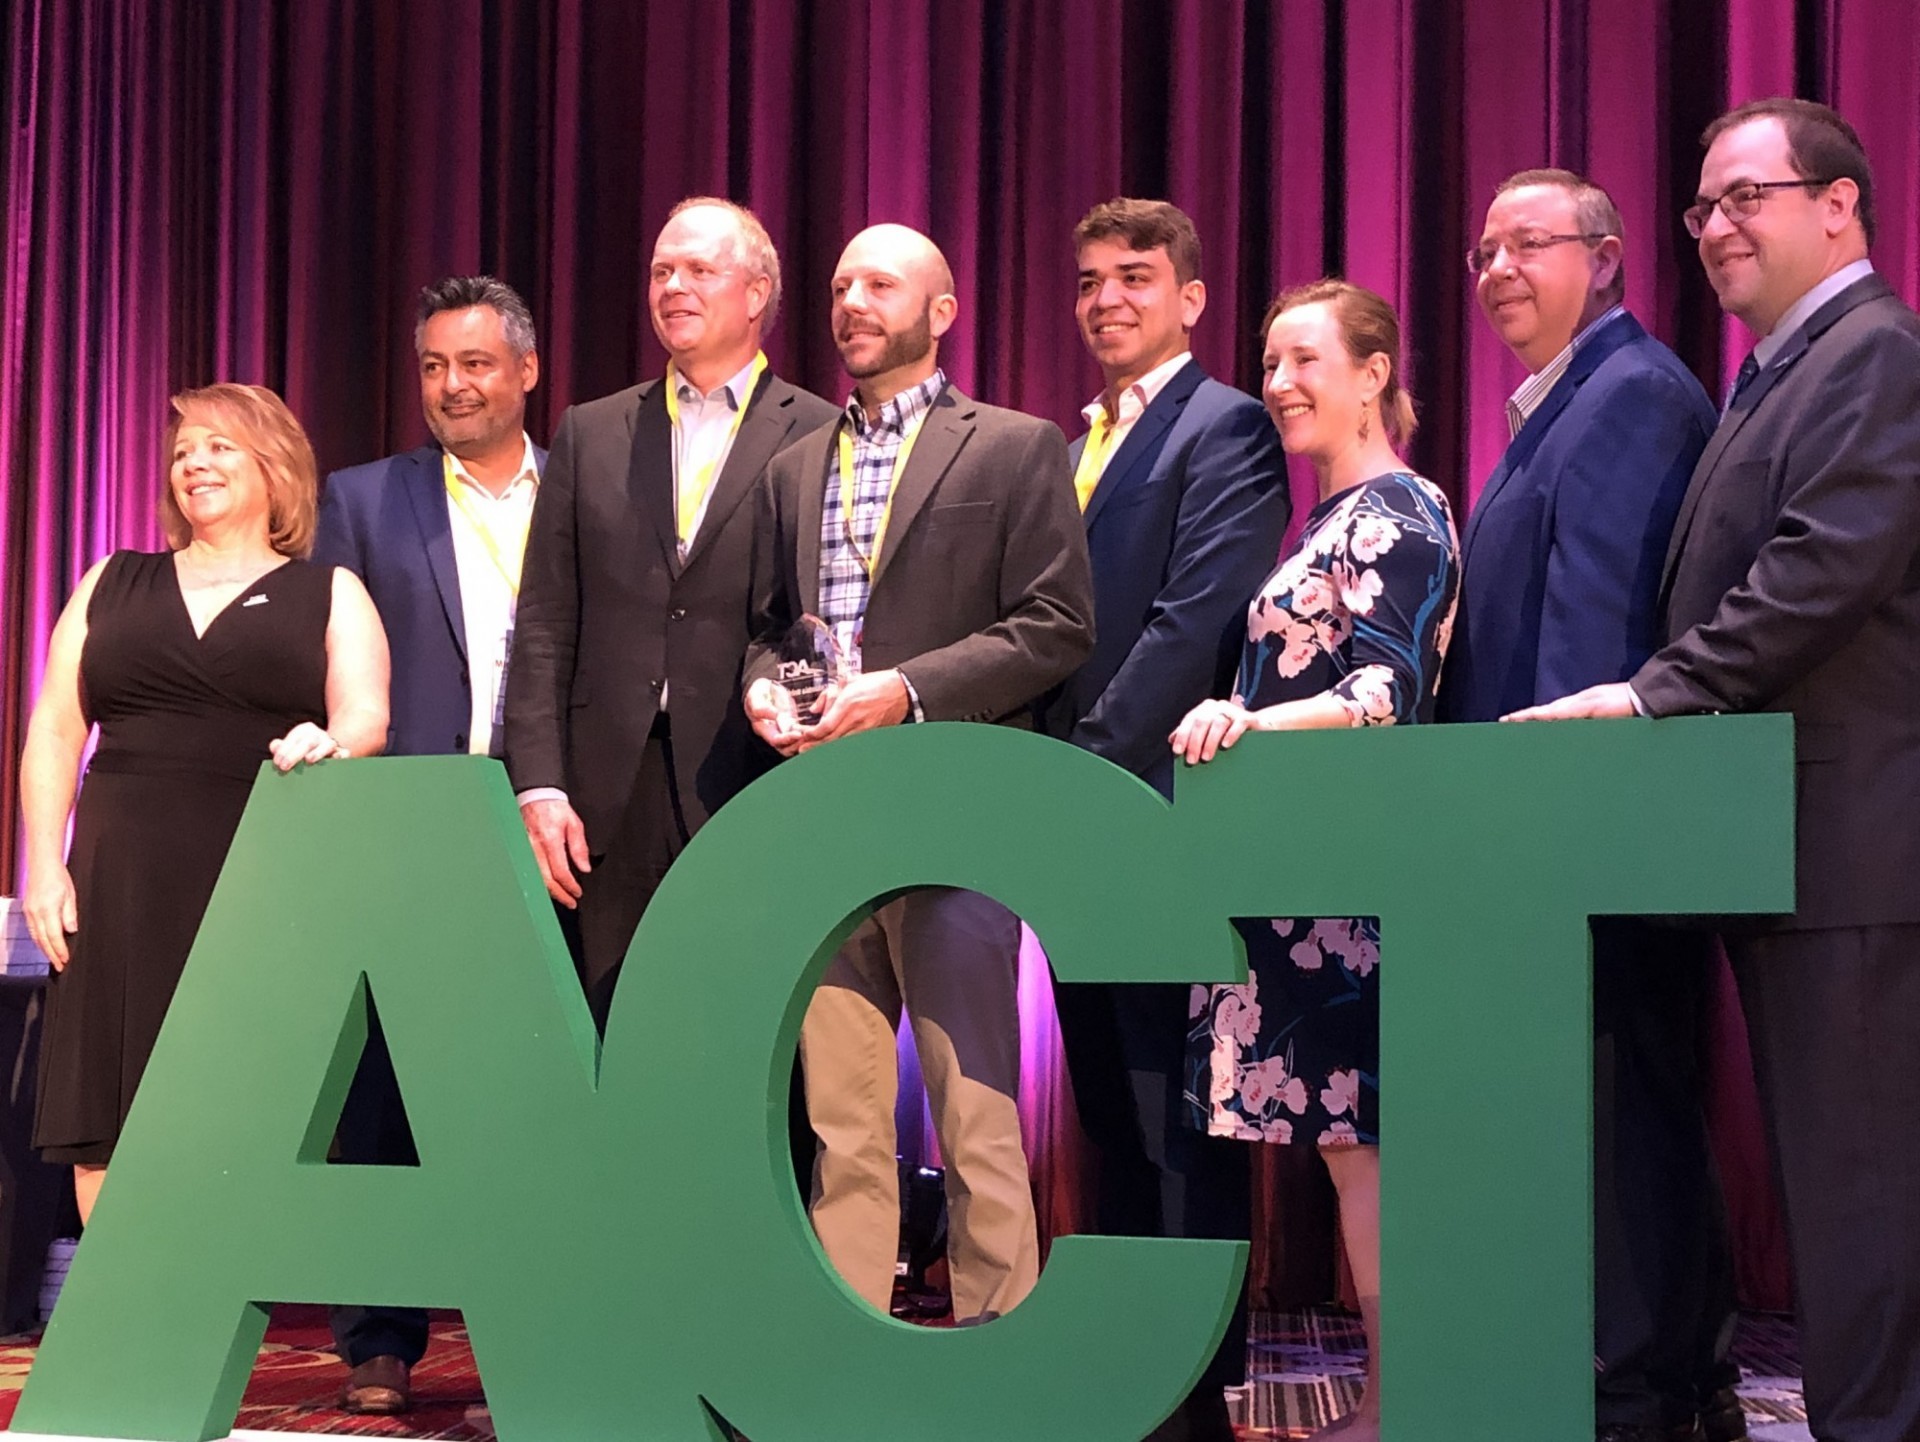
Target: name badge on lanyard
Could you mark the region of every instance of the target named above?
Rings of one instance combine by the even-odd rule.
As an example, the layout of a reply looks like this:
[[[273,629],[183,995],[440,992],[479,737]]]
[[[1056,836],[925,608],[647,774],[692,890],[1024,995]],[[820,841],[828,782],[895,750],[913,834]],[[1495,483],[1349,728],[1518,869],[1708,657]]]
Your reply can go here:
[[[494,661],[493,670],[494,697],[492,711],[492,722],[496,751],[504,723],[505,680],[510,661],[514,632],[511,622],[503,637]]]

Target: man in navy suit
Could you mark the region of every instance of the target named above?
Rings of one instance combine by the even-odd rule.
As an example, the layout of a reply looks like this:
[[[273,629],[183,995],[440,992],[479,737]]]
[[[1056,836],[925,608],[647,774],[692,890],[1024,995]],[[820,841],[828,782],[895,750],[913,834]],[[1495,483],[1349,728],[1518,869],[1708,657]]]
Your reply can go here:
[[[1463,536],[1463,596],[1439,697],[1442,720],[1483,722],[1589,685],[1626,679],[1660,644],[1658,596],[1662,560],[1687,481],[1716,421],[1701,384],[1624,309],[1623,230],[1616,206],[1600,187],[1566,170],[1521,171],[1499,186],[1468,262],[1486,320],[1530,374],[1506,405],[1512,442],[1484,488]],[[1654,1442],[1693,1437],[1702,1411],[1717,1442],[1745,1435],[1721,1352],[1732,1313],[1730,1266],[1702,1112],[1698,1037],[1708,964],[1705,937],[1617,918],[1595,921],[1596,1429],[1606,1442]]]
[[[1230,691],[1253,592],[1275,563],[1290,513],[1285,459],[1276,432],[1259,401],[1209,378],[1190,354],[1189,337],[1206,304],[1199,240],[1189,217],[1167,202],[1120,198],[1095,207],[1077,225],[1078,323],[1106,384],[1083,412],[1090,429],[1071,450],[1096,593],[1096,645],[1090,658],[1039,707],[1040,729],[1091,750],[1172,795],[1171,731],[1193,705]],[[1099,1155],[1099,1230],[1107,1234],[1244,1238],[1248,1233],[1247,1148],[1206,1136],[1186,1123],[1183,1085],[1189,987],[1073,984],[1056,988],[1060,1023],[1080,1118]],[[1193,1395],[1153,1438],[1229,1441],[1232,1436],[1221,1388],[1244,1376],[1244,1308]]]
[[[392,657],[389,755],[499,754],[500,711],[526,534],[545,456],[524,431],[525,398],[539,378],[533,323],[522,297],[496,278],[450,277],[422,291],[415,335],[424,416],[435,443],[328,476],[321,500],[313,561],[348,567],[364,581],[386,628]],[[351,1372],[341,1398],[347,1411],[390,1414],[410,1406],[409,1371],[427,1347],[427,1315],[418,1309],[341,1307],[332,1313],[336,1343]],[[392,1068],[375,1016],[370,1016],[368,1047],[344,1109],[337,1140],[342,1162],[405,1164],[416,1162]]]

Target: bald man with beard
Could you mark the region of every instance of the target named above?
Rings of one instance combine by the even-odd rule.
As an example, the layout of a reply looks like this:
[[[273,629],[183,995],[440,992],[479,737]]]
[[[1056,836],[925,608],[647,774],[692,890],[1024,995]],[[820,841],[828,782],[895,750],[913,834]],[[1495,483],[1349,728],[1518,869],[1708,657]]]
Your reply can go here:
[[[1093,648],[1093,595],[1088,554],[1062,432],[1049,422],[972,401],[938,368],[938,345],[958,312],[948,263],[928,238],[899,225],[863,230],[846,247],[832,281],[832,334],[855,388],[842,419],[777,456],[768,471],[776,564],[765,632],[746,660],[746,711],[758,734],[783,757],[880,725],[963,719],[1031,728],[1030,702],[1072,674]],[[883,906],[838,951],[809,1007],[800,1036],[808,1109],[819,1143],[809,1212],[823,1248],[847,1282],[880,1311],[889,1310],[898,1245],[899,1200],[895,1142],[896,1034],[903,1006],[910,1016],[946,1170],[954,1318],[985,1321],[1016,1306],[1038,1279],[1037,1232],[1017,1113],[1020,1045],[1016,990],[1020,921],[988,896],[949,888],[922,888]],[[827,622],[858,669],[807,724],[775,680],[780,638],[803,613]]]

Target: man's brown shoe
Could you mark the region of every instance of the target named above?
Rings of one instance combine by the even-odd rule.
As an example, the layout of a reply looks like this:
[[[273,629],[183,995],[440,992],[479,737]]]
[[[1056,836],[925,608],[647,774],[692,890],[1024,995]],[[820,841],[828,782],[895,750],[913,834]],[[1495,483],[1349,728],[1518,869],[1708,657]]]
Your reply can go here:
[[[408,1365],[396,1357],[383,1355],[370,1358],[353,1367],[341,1394],[340,1405],[344,1412],[366,1415],[391,1415],[408,1411],[411,1405]]]

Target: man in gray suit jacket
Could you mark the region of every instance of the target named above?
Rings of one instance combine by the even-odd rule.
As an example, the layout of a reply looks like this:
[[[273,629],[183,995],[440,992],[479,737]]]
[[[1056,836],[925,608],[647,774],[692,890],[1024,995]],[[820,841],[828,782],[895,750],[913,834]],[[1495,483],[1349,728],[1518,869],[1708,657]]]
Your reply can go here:
[[[1682,504],[1662,580],[1667,643],[1628,682],[1596,687],[1521,715],[1580,716],[1774,710],[1796,718],[1798,884],[1795,911],[1728,936],[1779,1172],[1792,1251],[1809,1421],[1820,1442],[1907,1442],[1920,1435],[1920,1009],[1920,544],[1920,320],[1873,271],[1867,258],[1874,225],[1872,176],[1855,131],[1824,105],[1771,99],[1744,106],[1709,126],[1699,192],[1686,220],[1723,306],[1758,336]]]
[[[775,563],[765,631],[748,656],[746,706],[756,731],[784,756],[874,727],[912,721],[963,720],[1030,726],[1030,702],[1074,671],[1091,651],[1093,602],[1088,556],[1061,431],[1047,422],[974,402],[949,384],[937,363],[937,344],[956,316],[950,270],[931,240],[901,226],[881,225],[858,234],[843,253],[833,281],[833,335],[856,389],[843,420],[778,456],[769,470]],[[849,1285],[884,1313],[891,1299],[899,1216],[894,1123],[895,1033],[903,1006],[910,1013],[946,1170],[954,1317],[981,1321],[1017,1305],[1037,1280],[1037,1235],[1017,1112],[1020,1045],[1016,990],[1019,920],[979,893],[931,887],[894,900],[861,925],[831,962],[804,1020],[801,1045],[808,1111],[819,1142],[809,1211],[823,1247]],[[804,613],[826,622],[858,669],[806,725],[775,678],[781,636]]]
[[[701,197],[676,206],[656,244],[648,286],[652,321],[670,360],[666,376],[569,409],[561,419],[528,534],[505,708],[506,764],[544,881],[568,918],[590,1006],[603,1027],[620,966],[647,903],[672,860],[707,817],[751,780],[757,750],[740,709],[739,661],[750,640],[762,472],[778,449],[835,417],[834,407],[771,373],[760,347],[780,296],[778,255],[758,219],[730,201]]]

